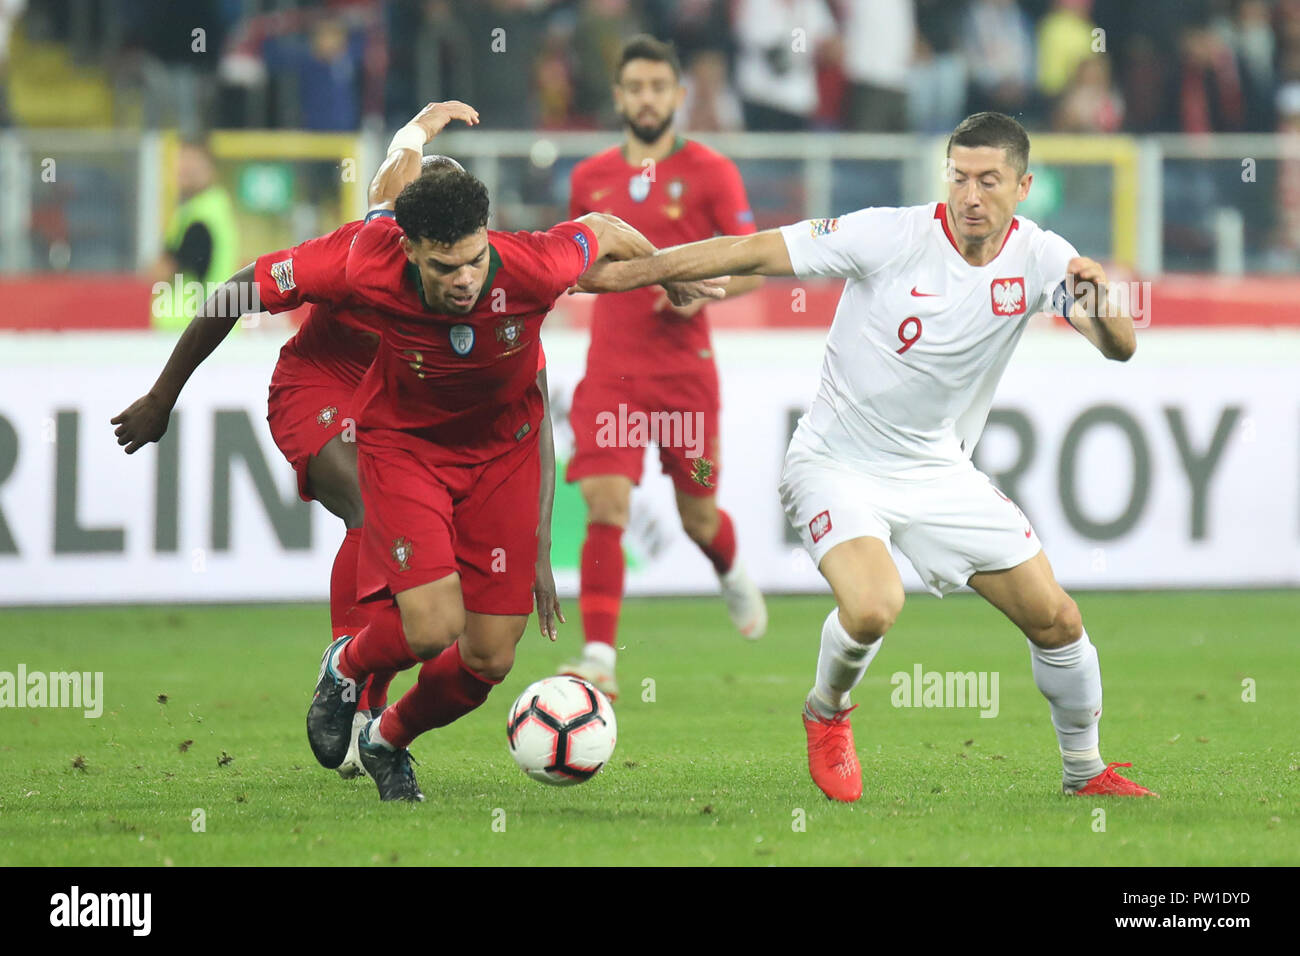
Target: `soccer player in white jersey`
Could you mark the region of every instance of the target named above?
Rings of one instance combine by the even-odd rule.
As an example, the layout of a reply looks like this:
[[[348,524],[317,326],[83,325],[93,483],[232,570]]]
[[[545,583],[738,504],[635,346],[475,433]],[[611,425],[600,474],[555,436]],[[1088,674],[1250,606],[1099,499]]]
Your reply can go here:
[[[823,277],[847,279],[829,334],[819,394],[799,423],[787,454],[780,490],[784,508],[838,602],[823,624],[815,684],[803,705],[811,776],[827,797],[848,802],[860,798],[863,783],[849,722],[850,691],[858,684],[902,607],[905,594],[888,546],[891,541],[909,558],[929,590],[939,596],[968,585],[1006,615],[1028,637],[1034,681],[1047,699],[1062,756],[1064,793],[1155,796],[1101,760],[1098,733],[1102,693],[1097,653],[1084,629],[1079,609],[1058,583],[1026,516],[969,461],[1000,378],[1030,316],[1044,310],[1065,316],[1106,358],[1125,361],[1136,349],[1132,317],[1107,306],[1105,272],[1063,238],[1013,214],[1030,190],[1029,138],[1014,118],[988,112],[971,115],[956,127],[948,143],[947,201],[909,208],[868,208],[834,219],[812,220],[747,236],[724,236],[663,250],[650,257],[605,265],[584,275],[583,290],[616,291],[666,281],[733,275]]]

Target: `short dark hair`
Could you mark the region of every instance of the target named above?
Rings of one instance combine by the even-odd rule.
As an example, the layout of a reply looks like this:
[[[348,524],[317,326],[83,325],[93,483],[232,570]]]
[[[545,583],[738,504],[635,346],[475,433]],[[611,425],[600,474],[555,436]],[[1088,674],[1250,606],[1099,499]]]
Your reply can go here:
[[[953,145],[969,148],[975,148],[988,146],[1002,148],[1006,153],[1009,164],[1016,170],[1018,177],[1022,177],[1027,170],[1030,145],[1028,134],[1018,121],[1007,115],[995,112],[980,112],[967,117],[955,128],[948,142],[946,155],[950,156]]]
[[[449,171],[456,170],[464,171],[464,167],[456,160],[449,156],[441,154],[432,154],[423,156],[420,175],[434,175]]]
[[[680,80],[682,72],[681,64],[675,49],[671,43],[661,41],[649,34],[639,34],[626,41],[622,49],[615,75],[616,81],[621,81],[623,70],[627,63],[633,60],[641,59],[666,63],[672,68],[675,78]]]
[[[485,184],[464,170],[448,169],[436,175],[421,175],[405,187],[397,197],[394,206],[396,221],[411,242],[427,240],[444,245],[452,245],[486,226],[489,212],[489,198]]]

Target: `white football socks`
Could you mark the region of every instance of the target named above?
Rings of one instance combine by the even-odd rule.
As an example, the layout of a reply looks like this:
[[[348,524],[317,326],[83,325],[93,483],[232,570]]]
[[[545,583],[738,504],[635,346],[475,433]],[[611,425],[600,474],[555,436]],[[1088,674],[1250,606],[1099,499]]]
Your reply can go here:
[[[883,637],[868,645],[862,644],[852,638],[840,622],[838,608],[833,608],[823,624],[815,685],[806,702],[815,714],[825,719],[830,719],[850,706],[850,692],[861,680],[883,641]]]
[[[1029,642],[1034,682],[1050,704],[1052,723],[1057,735],[1063,763],[1063,782],[1067,788],[1075,789],[1106,769],[1099,753],[1099,720],[1102,709],[1102,689],[1097,651],[1085,631],[1077,642],[1057,648],[1046,649]]]
[[[595,641],[587,641],[584,646],[583,657],[613,672],[616,662],[616,650],[611,644]]]
[[[368,723],[368,730],[364,732],[367,738],[367,743],[372,746],[378,746],[391,751],[396,749],[393,745],[382,736],[380,729],[382,714],[381,717],[377,717]]]

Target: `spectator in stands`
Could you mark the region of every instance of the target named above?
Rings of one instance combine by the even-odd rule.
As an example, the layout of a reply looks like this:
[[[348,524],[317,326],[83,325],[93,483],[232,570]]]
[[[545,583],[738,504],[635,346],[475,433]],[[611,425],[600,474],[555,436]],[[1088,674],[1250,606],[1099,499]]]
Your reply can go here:
[[[1293,271],[1300,267],[1300,158],[1293,150],[1281,158],[1277,165],[1278,182],[1276,200],[1277,217],[1276,232],[1267,261],[1269,266],[1280,271]],[[1283,85],[1278,91],[1276,105],[1278,132],[1300,138],[1300,80]]]
[[[1272,131],[1276,124],[1274,101],[1276,94],[1276,81],[1274,64],[1277,44],[1271,19],[1272,11],[1267,0],[1238,0],[1231,17],[1220,17],[1213,25],[1215,33],[1232,51],[1238,63],[1245,103],[1244,130],[1254,132]]]
[[[1104,55],[1091,55],[1078,63],[1073,79],[1067,84],[1054,110],[1052,127],[1054,131],[1064,133],[1115,133],[1121,128],[1124,114],[1124,102],[1111,83],[1110,60]]]
[[[1245,105],[1242,85],[1235,55],[1230,47],[1206,25],[1194,24],[1186,27],[1181,34],[1177,98],[1181,131],[1189,133],[1231,132],[1243,130],[1245,123]]]
[[[698,51],[723,53],[729,57],[731,50],[730,24],[728,16],[729,0],[645,0],[643,7],[646,18],[645,32],[673,43],[682,62],[690,62]]]
[[[968,68],[960,47],[959,36],[966,17],[965,0],[915,0],[916,37],[912,62],[907,79],[907,106],[908,128],[918,132],[934,133],[950,131],[964,117],[967,95]]]
[[[594,128],[617,126],[621,121],[614,108],[611,91],[618,62],[625,41],[645,30],[629,0],[581,0],[572,39],[570,67],[574,80],[574,107],[582,125]]]
[[[974,0],[969,9],[964,30],[964,47],[971,76],[967,113],[992,110],[1023,118],[1034,109],[1034,43],[1031,22],[1013,0]]]
[[[913,0],[858,0],[844,7],[843,38],[847,54],[843,59],[843,68],[850,86],[845,126],[849,131],[902,132],[907,129],[907,80],[916,42],[915,6]]]
[[[537,54],[544,46],[550,14],[545,3],[540,5],[532,0],[482,0],[475,3],[456,4],[456,14],[464,28],[468,44],[465,61],[472,82],[468,94],[455,93],[455,98],[474,104],[486,125],[494,129],[531,129],[537,125],[538,114],[535,90]]]
[[[825,0],[740,0],[735,7],[733,33],[738,48],[737,85],[742,100],[746,126],[749,130],[806,130],[818,108],[816,57],[837,37],[837,27]],[[850,55],[871,55],[871,50],[850,51]]]
[[[1037,33],[1038,55],[1038,87],[1041,94],[1050,101],[1054,101],[1067,89],[1067,85],[1075,76],[1080,63],[1102,52],[1093,50],[1093,32],[1096,27],[1090,18],[1093,0],[1055,0],[1053,9],[1039,21]]]
[[[359,85],[365,39],[360,33],[350,35],[343,21],[335,17],[323,17],[312,26],[308,44],[297,37],[274,37],[267,40],[262,50],[269,69],[294,78],[300,113],[299,124],[306,129],[316,131],[354,131],[359,128],[361,115]]]
[[[744,116],[740,101],[729,83],[726,57],[721,51],[703,49],[692,55],[684,80],[686,92],[678,124],[679,129],[700,132],[739,131],[744,127]]]
[[[183,329],[193,317],[197,303],[187,287],[190,283],[202,283],[205,291],[230,277],[237,269],[237,231],[230,197],[217,181],[213,159],[206,146],[198,142],[185,142],[178,151],[176,177],[181,201],[165,231],[165,250],[155,268],[154,281],[168,284],[171,294],[154,303],[153,322],[155,328],[178,331]]]
[[[0,128],[10,125],[7,96],[8,82],[7,74],[9,41],[13,25],[21,15],[25,6],[26,0],[0,0]]]

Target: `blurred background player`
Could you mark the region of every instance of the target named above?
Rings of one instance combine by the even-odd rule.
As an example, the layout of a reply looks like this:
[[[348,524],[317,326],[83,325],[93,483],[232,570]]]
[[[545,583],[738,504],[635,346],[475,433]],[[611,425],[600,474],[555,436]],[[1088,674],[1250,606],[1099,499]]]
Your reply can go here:
[[[575,390],[570,415],[576,445],[565,480],[579,483],[588,513],[587,534],[582,548],[579,604],[586,643],[582,656],[559,670],[588,680],[612,698],[617,697],[615,635],[624,585],[622,534],[628,522],[632,487],[641,481],[645,445],[612,439],[607,423],[640,414],[682,423],[682,428],[703,426],[693,442],[673,442],[673,435],[655,434],[662,468],[673,480],[682,527],[714,565],[733,624],[749,639],[761,637],[768,621],[763,597],[738,560],[736,534],[731,517],[716,504],[719,468],[719,379],[702,298],[684,307],[674,307],[660,288],[646,288],[596,298],[586,375]],[[674,118],[684,99],[680,65],[672,46],[642,34],[623,45],[613,87],[614,104],[626,127],[624,142],[577,164],[571,177],[570,217],[596,212],[614,213],[661,247],[724,234],[748,235],[756,229],[744,188],[735,164],[713,150],[677,135]],[[728,298],[757,288],[761,277],[733,278],[727,289]]]
[[[187,303],[197,304],[198,297],[190,297],[185,286],[196,281],[204,286],[204,299],[210,283],[222,282],[236,271],[238,234],[230,196],[218,182],[211,153],[203,142],[183,142],[177,152],[176,178],[180,201],[165,231],[165,250],[155,266],[153,280],[168,283],[172,294],[161,296],[152,309],[154,328],[181,331],[195,315]]]

